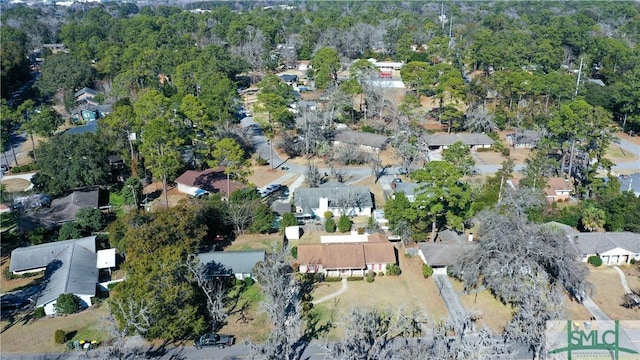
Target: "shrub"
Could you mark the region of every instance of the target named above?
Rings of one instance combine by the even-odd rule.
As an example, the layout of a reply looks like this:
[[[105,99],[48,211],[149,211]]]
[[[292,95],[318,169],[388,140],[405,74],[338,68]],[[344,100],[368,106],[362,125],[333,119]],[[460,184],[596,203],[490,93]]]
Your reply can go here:
[[[377,275],[380,277],[384,276],[385,275],[384,272],[380,271]]]
[[[422,272],[423,276],[425,279],[430,277],[433,273],[433,269],[428,265],[427,264],[423,264],[422,267]]]
[[[246,277],[248,278],[244,278],[243,282],[245,287],[249,287],[255,283],[255,281],[250,277]]]
[[[283,214],[282,219],[280,225],[283,232],[285,228],[290,226],[294,226],[298,225],[298,221],[293,213],[287,213]]]
[[[365,233],[365,228],[361,227],[360,226],[357,230],[358,235],[364,235]]]
[[[333,213],[330,211],[325,211],[323,214],[324,218],[327,220],[333,218]]]
[[[73,294],[68,293],[66,294],[61,294],[58,298],[54,307],[57,313],[62,314],[72,314],[76,312],[80,309],[80,301],[81,301],[79,297]]]
[[[376,275],[377,274],[373,271],[371,270],[366,273],[365,280],[369,283],[373,282]]]
[[[256,160],[257,165],[263,166],[268,164],[268,161],[265,159],[261,157],[258,157]]]
[[[297,259],[298,254],[298,250],[297,246],[293,246],[291,249],[291,256],[295,259]]]
[[[325,225],[325,231],[330,233],[334,233],[336,230],[336,225],[335,221],[331,218],[330,218],[326,220]]]
[[[593,255],[595,256],[590,256],[588,259],[588,263],[595,267],[598,267],[602,265],[602,260],[600,257]]]
[[[350,231],[351,227],[351,221],[347,215],[346,214],[342,214],[339,218],[338,223],[337,225],[340,232],[344,233]]]
[[[64,330],[58,329],[57,329],[54,334],[54,341],[59,344],[63,344],[66,340],[66,333]]]
[[[340,282],[342,279],[339,277],[326,277],[325,279],[324,277],[324,282]]]
[[[350,276],[352,277],[347,277],[347,281],[362,281],[364,278],[361,276]]]
[[[636,260],[632,258],[630,261],[631,266],[632,265],[636,265],[637,264],[637,260]]]
[[[388,264],[387,266],[386,273],[387,275],[392,276],[397,276],[401,274],[401,270],[399,266],[396,264]]]
[[[39,307],[35,308],[33,316],[37,319],[45,317],[46,314],[45,313],[44,307]]]

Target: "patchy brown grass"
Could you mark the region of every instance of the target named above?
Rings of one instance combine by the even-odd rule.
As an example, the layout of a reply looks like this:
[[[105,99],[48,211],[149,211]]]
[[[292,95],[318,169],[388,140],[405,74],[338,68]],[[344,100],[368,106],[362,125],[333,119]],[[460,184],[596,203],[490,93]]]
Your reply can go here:
[[[593,301],[611,318],[617,320],[640,320],[640,309],[627,309],[621,306],[623,296],[625,292],[620,281],[618,273],[611,267],[604,266],[599,268],[589,267],[588,281],[594,286],[594,293],[592,296]],[[630,279],[637,288],[638,284],[638,280]],[[620,267],[624,272],[628,272],[628,267]],[[629,287],[634,288],[631,282]],[[626,279],[630,280],[629,275]]]
[[[437,288],[432,279],[423,279],[421,271],[422,262],[419,257],[406,258],[402,253],[399,260],[402,271],[401,276],[376,276],[374,282],[370,283],[363,281],[349,281],[346,292],[334,298],[313,306],[319,313],[322,321],[330,321],[335,326],[328,335],[328,339],[338,339],[342,334],[340,323],[344,315],[352,308],[377,308],[382,310],[401,311],[407,314],[416,313],[420,322],[445,320],[449,316],[446,307],[438,295]],[[321,283],[314,292],[314,299],[338,291],[341,287],[340,282]]]
[[[56,344],[53,339],[55,330],[61,329],[68,333],[76,331],[73,340],[92,340],[105,341],[108,337],[108,329],[110,325],[106,321],[106,316],[108,312],[107,306],[94,306],[79,313],[70,315],[55,317],[47,317],[36,320],[30,319],[30,314],[21,314],[11,321],[3,318],[0,324],[2,331],[0,338],[0,343],[3,353],[32,353],[36,351],[44,353],[62,352],[66,349],[64,344]]]
[[[490,290],[484,290],[477,293],[469,294],[463,294],[463,283],[455,279],[451,278],[454,288],[458,293],[461,302],[465,309],[472,313],[481,315],[481,320],[479,320],[479,325],[486,326],[494,332],[502,332],[507,322],[511,319],[513,309],[509,306],[503,304],[491,294]]]
[[[19,192],[24,191],[31,185],[30,181],[23,179],[15,178],[17,179],[3,179],[2,181],[2,185],[4,185],[7,192]]]

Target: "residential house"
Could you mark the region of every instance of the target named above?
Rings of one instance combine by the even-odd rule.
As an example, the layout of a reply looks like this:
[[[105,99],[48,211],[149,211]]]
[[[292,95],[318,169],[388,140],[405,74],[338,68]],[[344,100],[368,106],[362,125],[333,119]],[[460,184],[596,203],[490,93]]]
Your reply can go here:
[[[210,193],[220,193],[222,197],[228,199],[230,194],[237,190],[245,188],[244,184],[233,180],[228,180],[227,175],[224,173],[225,167],[219,167],[215,168],[202,170],[188,170],[178,177],[175,181],[178,187],[178,191],[193,196],[198,197]]]
[[[214,251],[198,254],[197,256],[201,264],[207,265],[207,275],[210,277],[228,277],[232,276],[240,280],[247,278],[254,278],[253,270],[256,264],[265,260],[265,250],[253,250],[251,251]]]
[[[15,249],[11,254],[10,271],[15,274],[22,274],[32,272],[45,271],[44,287],[38,296],[36,302],[36,307],[44,307],[45,314],[52,315],[56,313],[55,305],[60,294],[72,293],[80,298],[82,307],[92,306],[92,298],[95,297],[98,280],[99,269],[115,263],[115,259],[105,259],[106,254],[102,256],[99,264],[96,249],[96,236],[92,236],[83,238],[56,242]],[[115,251],[107,253],[115,255]]]
[[[581,233],[566,235],[571,243],[577,250],[580,255],[583,262],[587,262],[589,257],[594,256],[599,256],[605,265],[617,265],[630,264],[632,259],[636,261],[640,260],[640,234],[628,232],[605,232],[603,233]]]
[[[431,242],[426,242],[420,243],[418,253],[424,263],[428,265],[433,269],[435,274],[447,274],[447,267],[456,263],[460,257],[469,252],[474,250],[477,246],[477,243],[473,242],[458,241]]]
[[[472,150],[476,150],[479,148],[490,148],[494,142],[489,136],[483,133],[457,133],[453,134],[432,134],[424,136],[422,139],[426,147],[431,151],[441,151],[459,141],[469,146]]]
[[[370,243],[339,243],[317,244],[304,244],[298,245],[298,261],[300,273],[320,273],[326,276],[332,277],[343,276],[347,277],[354,276],[364,276],[367,271],[381,272],[385,272],[389,264],[397,264],[397,250],[392,243],[386,242],[378,242]]]
[[[518,148],[532,148],[536,147],[541,137],[541,133],[537,131],[533,130],[525,130],[523,131],[519,131],[512,133],[506,135],[506,139],[510,146]]]
[[[98,121],[88,121],[86,124],[70,128],[66,131],[65,130],[65,134],[75,135],[80,134],[87,133],[91,133],[96,134],[98,130]]]
[[[374,152],[378,152],[385,149],[391,139],[387,136],[349,130],[343,130],[336,133],[333,140],[334,145],[353,145],[363,150]]]
[[[301,218],[316,218],[320,219],[324,218],[324,212],[331,211],[335,217],[344,214],[351,216],[370,216],[374,207],[372,195],[368,187],[360,186],[350,186],[334,181],[330,181],[315,188],[297,188],[294,194],[294,203],[296,211],[296,217]]]
[[[282,81],[288,85],[293,87],[295,89],[297,88],[298,76],[294,74],[289,74],[283,73],[285,74],[280,74],[279,77]]]
[[[44,208],[35,213],[35,216],[41,220],[46,225],[57,226],[75,220],[77,212],[84,208],[94,208],[104,210],[109,209],[109,192],[96,186],[73,190],[71,194],[61,198],[57,198],[52,200],[49,208]]]
[[[619,175],[618,179],[620,183],[620,192],[630,191],[634,193],[636,197],[640,197],[640,173],[634,173],[629,175]]]
[[[95,90],[87,87],[85,87],[74,93],[74,97],[76,102],[81,102],[87,100],[93,100],[98,94],[99,93]]]
[[[553,177],[548,179],[546,188],[545,189],[546,199],[550,202],[567,201],[570,197],[571,191],[571,187],[568,181],[563,178],[557,177]]]
[[[418,194],[424,192],[424,188],[427,184],[404,182],[392,182],[391,186],[393,193],[392,197],[395,199],[396,194],[403,192],[407,198],[410,202],[414,202]]]

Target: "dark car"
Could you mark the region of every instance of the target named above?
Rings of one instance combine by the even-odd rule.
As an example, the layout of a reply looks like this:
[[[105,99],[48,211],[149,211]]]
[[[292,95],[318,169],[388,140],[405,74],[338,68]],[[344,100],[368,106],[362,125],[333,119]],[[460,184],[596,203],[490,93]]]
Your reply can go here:
[[[200,349],[206,346],[216,346],[222,348],[233,345],[235,341],[235,337],[232,335],[225,335],[214,333],[205,334],[194,340],[194,345],[196,349]]]

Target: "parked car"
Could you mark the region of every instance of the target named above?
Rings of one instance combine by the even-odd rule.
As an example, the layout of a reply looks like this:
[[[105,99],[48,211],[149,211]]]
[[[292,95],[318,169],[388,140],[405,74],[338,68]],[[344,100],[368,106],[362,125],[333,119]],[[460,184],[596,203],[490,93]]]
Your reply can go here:
[[[203,347],[208,346],[216,346],[222,348],[233,345],[235,341],[235,336],[231,335],[225,335],[214,333],[208,333],[199,337],[194,340],[194,347],[199,350]]]
[[[281,188],[281,184],[272,184],[268,186],[267,186],[266,190],[270,193],[274,192],[280,189]]]

